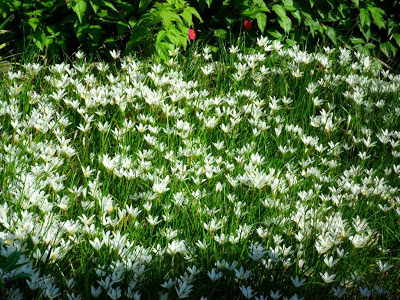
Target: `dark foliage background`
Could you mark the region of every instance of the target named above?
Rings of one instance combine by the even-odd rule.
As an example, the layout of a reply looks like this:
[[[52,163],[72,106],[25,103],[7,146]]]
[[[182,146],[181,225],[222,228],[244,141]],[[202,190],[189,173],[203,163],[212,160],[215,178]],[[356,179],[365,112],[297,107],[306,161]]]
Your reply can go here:
[[[242,24],[245,19],[252,21],[254,27],[246,33],[246,43],[254,43],[257,37],[263,35],[273,39],[279,39],[290,45],[297,43],[312,51],[315,46],[343,46],[374,55],[395,68],[399,66],[400,28],[400,2],[383,0],[229,0],[222,1],[204,0],[168,0],[164,1],[146,0],[127,1],[116,0],[0,0],[0,50],[3,57],[33,50],[47,57],[62,58],[65,54],[70,55],[78,49],[93,53],[105,54],[111,49],[120,49],[126,52],[135,52],[144,55],[154,55],[167,60],[170,52],[178,46],[186,50],[189,42],[187,29],[194,28],[197,34],[197,40],[212,45],[218,45],[218,42],[235,43],[244,30]]]

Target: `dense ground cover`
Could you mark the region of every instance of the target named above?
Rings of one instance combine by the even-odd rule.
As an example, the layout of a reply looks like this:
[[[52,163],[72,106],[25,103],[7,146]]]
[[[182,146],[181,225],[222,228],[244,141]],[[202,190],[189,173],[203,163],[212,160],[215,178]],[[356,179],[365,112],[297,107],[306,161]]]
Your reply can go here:
[[[8,299],[49,298],[76,299],[94,297],[107,298],[220,298],[291,299],[325,297],[394,297],[399,294],[399,266],[400,164],[399,99],[400,77],[383,70],[373,59],[345,49],[325,49],[320,53],[310,54],[295,48],[283,49],[281,43],[258,38],[259,48],[243,52],[233,46],[217,57],[206,47],[185,57],[173,52],[169,62],[161,64],[112,53],[116,63],[88,62],[82,52],[73,61],[54,65],[26,64],[7,73],[1,79],[0,203],[1,293]]]

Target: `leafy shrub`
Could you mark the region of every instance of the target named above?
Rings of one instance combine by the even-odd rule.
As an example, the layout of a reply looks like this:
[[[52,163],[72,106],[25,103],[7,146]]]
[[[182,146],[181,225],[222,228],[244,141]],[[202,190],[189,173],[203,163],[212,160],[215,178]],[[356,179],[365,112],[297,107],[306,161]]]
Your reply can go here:
[[[284,41],[289,44],[300,43],[311,48],[315,45],[328,44],[337,46],[342,45],[352,47],[361,52],[368,52],[373,55],[389,59],[393,62],[400,46],[400,3],[395,1],[355,0],[350,1],[344,0],[277,0],[273,1],[255,0],[228,0],[224,1],[202,0],[191,0],[190,4],[199,10],[205,22],[201,29],[205,33],[212,29],[218,38],[226,38],[226,32],[220,33],[227,29],[236,33],[240,30],[239,26],[244,19],[253,20],[257,25],[260,32],[254,32],[254,38],[261,33],[270,37]]]
[[[124,48],[128,51],[137,50],[147,53],[156,53],[163,58],[167,58],[169,50],[173,51],[177,47],[186,48],[188,40],[187,34],[196,17],[201,22],[201,18],[197,11],[183,0],[170,0],[163,2],[147,0],[128,2],[121,0],[70,0],[65,2],[57,0],[44,0],[40,2],[33,0],[17,0],[13,1],[1,1],[0,6],[0,14],[3,19],[11,19],[11,29],[14,35],[10,40],[11,48],[22,50],[28,45],[33,45],[36,49],[51,55],[59,55],[59,49],[70,53],[80,47],[87,51],[120,48]]]
[[[242,21],[247,18],[257,25],[258,30],[253,29],[246,35],[255,38],[261,34],[284,41],[290,45],[297,43],[307,46],[311,50],[314,45],[342,45],[386,59],[391,63],[395,63],[400,43],[400,4],[396,1],[356,0],[229,0],[222,1],[204,0],[168,0],[164,1],[148,0],[125,1],[121,0],[45,0],[41,1],[29,0],[0,1],[0,28],[7,24],[11,32],[8,36],[5,44],[15,51],[21,51],[31,44],[44,54],[59,55],[61,50],[70,54],[80,47],[84,51],[119,49],[150,54],[154,53],[164,59],[169,58],[169,51],[173,51],[178,47],[186,48],[188,41],[188,29],[194,27],[198,30],[200,40],[210,42],[214,39],[230,40],[235,40],[242,30]]]

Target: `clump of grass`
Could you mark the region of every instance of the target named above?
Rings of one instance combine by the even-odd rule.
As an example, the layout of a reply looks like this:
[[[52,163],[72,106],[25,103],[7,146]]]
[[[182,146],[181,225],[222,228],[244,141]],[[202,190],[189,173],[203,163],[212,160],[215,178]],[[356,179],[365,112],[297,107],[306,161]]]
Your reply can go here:
[[[325,49],[315,54],[303,52],[297,47],[286,49],[277,41],[259,38],[258,48],[243,50],[233,46],[216,60],[209,48],[199,49],[186,57],[174,55],[168,63],[155,63],[112,51],[113,63],[87,61],[83,53],[77,53],[75,62],[50,65],[28,64],[9,72],[1,81],[0,126],[1,195],[0,230],[1,260],[6,261],[12,253],[18,252],[18,263],[13,270],[0,269],[2,293],[11,299],[30,298],[53,298],[76,299],[93,297],[132,298],[238,297],[261,299],[324,297],[394,296],[399,293],[399,250],[398,219],[400,214],[399,181],[399,76],[382,70],[373,59],[345,49]]]

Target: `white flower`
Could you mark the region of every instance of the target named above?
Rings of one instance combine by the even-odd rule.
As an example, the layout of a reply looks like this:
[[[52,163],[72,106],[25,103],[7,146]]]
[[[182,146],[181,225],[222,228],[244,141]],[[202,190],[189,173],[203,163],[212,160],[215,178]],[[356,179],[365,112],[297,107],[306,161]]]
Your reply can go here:
[[[333,282],[336,275],[336,274],[329,275],[326,271],[324,274],[320,273],[321,278],[323,279],[325,283],[329,283]]]
[[[291,277],[292,282],[295,287],[300,287],[305,284],[306,279],[301,279],[301,281],[297,275],[296,276],[295,278]]]
[[[367,288],[369,287],[362,288],[360,285],[359,290],[360,292],[363,297],[370,297],[372,293],[372,291]]]
[[[169,190],[171,190],[167,187],[170,181],[170,177],[168,176],[166,176],[162,181],[160,178],[156,178],[156,179],[152,187],[153,191],[158,194],[161,194]]]
[[[157,219],[159,219],[159,216],[156,216],[154,219],[150,214],[146,219],[149,223],[150,225],[154,227],[156,225],[162,221]]]
[[[176,286],[175,288],[177,295],[180,299],[186,298],[189,297],[189,293],[192,291],[193,285],[187,285],[189,284],[185,281],[183,280],[181,281],[180,279],[179,284],[179,290]]]
[[[174,285],[174,283],[170,277],[169,280],[164,282],[165,283],[161,284],[161,287],[169,289]]]
[[[241,266],[239,270],[235,269],[235,275],[238,279],[243,280],[249,278],[250,274],[251,276],[251,271],[249,270],[244,270],[243,266]]]
[[[217,274],[214,268],[212,268],[211,272],[208,272],[207,274],[212,281],[215,281],[222,277],[223,273],[222,275],[222,272],[218,272]]]
[[[62,294],[60,293],[59,292],[59,288],[51,284],[47,286],[45,292],[45,296],[50,299],[52,299],[56,298]]]
[[[222,228],[222,222],[217,220],[216,218],[213,218],[209,224],[205,223],[203,224],[205,229],[208,231],[213,232]]]
[[[75,53],[75,55],[77,59],[81,59],[85,57],[85,55],[83,51],[79,50],[79,51]]]
[[[242,285],[240,288],[241,291],[246,299],[251,299],[254,295],[253,296],[253,291],[251,286],[246,287]]]
[[[112,50],[109,52],[113,59],[118,59],[120,57],[121,51],[119,50],[115,51],[117,50]]]
[[[121,296],[121,288],[119,287],[115,288],[117,289],[111,288],[109,289],[107,293],[108,296],[113,300],[119,299]]]
[[[103,245],[103,241],[100,242],[100,241],[97,237],[93,240],[95,241],[91,241],[91,239],[89,242],[93,247],[96,251],[99,251]]]
[[[387,271],[393,266],[391,265],[389,265],[388,262],[385,262],[384,265],[380,259],[377,263],[379,268],[382,273],[386,272]]]
[[[334,259],[331,255],[329,258],[327,257],[324,258],[324,261],[326,265],[330,268],[332,268],[339,260],[340,259],[335,259],[334,261]]]
[[[282,295],[283,294],[280,294],[279,290],[275,292],[274,293],[271,289],[270,293],[270,297],[275,300],[279,299]]]
[[[204,75],[206,75],[206,76],[210,74],[214,71],[214,67],[212,63],[210,64],[208,64],[203,67],[201,67],[201,69]]]
[[[182,240],[180,241],[173,240],[171,243],[168,243],[168,247],[167,251],[168,253],[169,254],[173,256],[178,253],[185,254],[186,254],[186,248],[185,241]]]
[[[345,295],[346,293],[346,289],[344,288],[339,287],[337,288],[333,288],[333,294],[334,296],[339,298]]]
[[[223,190],[223,186],[222,186],[221,182],[218,182],[216,185],[216,189],[215,187],[216,192],[221,192]]]
[[[249,255],[252,260],[258,260],[262,258],[266,253],[266,252],[262,246],[256,243],[257,244],[253,244],[249,247],[250,249]]]
[[[196,242],[196,244],[200,249],[205,250],[207,249],[210,244],[205,241],[206,240],[200,241],[200,240]]]
[[[237,46],[231,45],[230,49],[229,47],[229,51],[231,54],[235,54],[239,52],[239,47]]]

